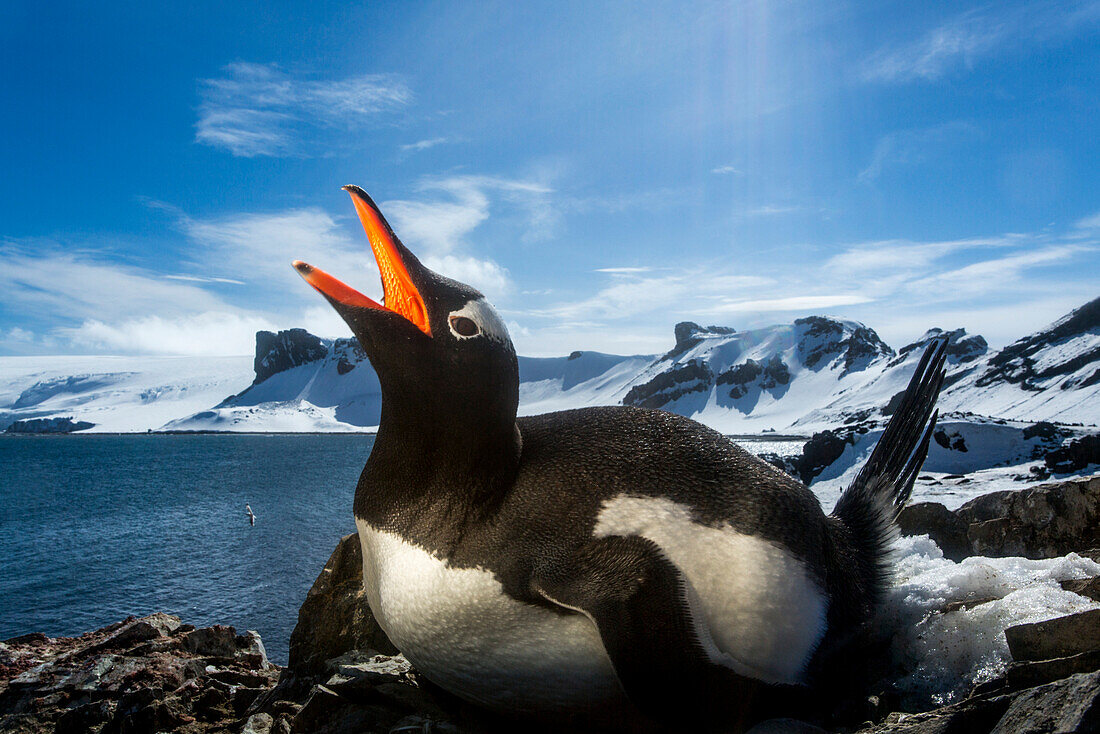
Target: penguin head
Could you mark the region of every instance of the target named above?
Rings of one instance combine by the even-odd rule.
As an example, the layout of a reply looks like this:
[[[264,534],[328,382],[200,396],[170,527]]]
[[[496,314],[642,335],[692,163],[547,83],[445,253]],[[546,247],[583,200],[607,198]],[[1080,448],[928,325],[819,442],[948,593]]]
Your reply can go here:
[[[377,373],[382,390],[383,412],[419,415],[434,422],[446,417],[472,428],[487,421],[514,424],[518,398],[518,367],[514,347],[501,317],[478,290],[429,270],[402,244],[369,195],[358,186],[346,186],[366,232],[381,275],[384,297],[380,304],[323,271],[299,260],[292,263],[302,277],[326,298],[353,331]]]

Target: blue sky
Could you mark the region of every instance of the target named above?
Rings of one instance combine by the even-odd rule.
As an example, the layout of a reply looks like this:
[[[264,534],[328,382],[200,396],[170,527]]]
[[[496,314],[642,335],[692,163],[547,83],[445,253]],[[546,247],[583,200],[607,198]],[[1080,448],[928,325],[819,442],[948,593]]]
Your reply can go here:
[[[377,297],[378,275],[342,184],[357,183],[374,195],[404,241],[432,268],[480,287],[503,312],[521,354],[562,354],[577,348],[625,353],[667,350],[673,323],[684,319],[750,328],[821,312],[864,321],[897,348],[932,326],[964,327],[1002,346],[1100,294],[1100,2],[940,3],[881,2],[585,3],[233,3],[5,3],[0,12],[0,84],[5,110],[0,122],[0,354],[76,353],[251,354],[255,329],[301,326],[326,335],[346,334],[343,324],[288,266],[293,258],[308,260]]]

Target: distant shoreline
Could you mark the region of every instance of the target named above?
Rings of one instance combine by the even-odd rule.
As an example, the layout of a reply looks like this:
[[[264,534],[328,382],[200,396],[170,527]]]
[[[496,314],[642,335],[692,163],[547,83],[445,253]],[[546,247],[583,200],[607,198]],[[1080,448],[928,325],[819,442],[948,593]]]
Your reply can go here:
[[[0,432],[0,438],[51,438],[80,436],[84,437],[107,436],[176,436],[209,435],[268,436],[318,435],[331,436],[373,436],[377,434],[377,430],[365,431],[228,431],[206,430],[173,430],[171,431],[117,432],[27,433],[14,433]],[[794,434],[760,433],[762,434],[725,434],[728,439],[735,440],[808,441],[810,436]]]

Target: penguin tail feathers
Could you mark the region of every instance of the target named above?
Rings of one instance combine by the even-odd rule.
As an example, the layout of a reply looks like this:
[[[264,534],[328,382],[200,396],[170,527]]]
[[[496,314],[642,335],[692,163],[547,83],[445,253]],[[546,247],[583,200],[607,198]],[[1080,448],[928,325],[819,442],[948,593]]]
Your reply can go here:
[[[890,570],[889,547],[898,535],[896,518],[909,499],[918,473],[926,457],[938,414],[934,409],[944,380],[947,340],[941,337],[928,345],[895,412],[869,458],[852,483],[839,498],[832,515],[845,529],[864,603],[875,605],[881,598],[887,584]]]

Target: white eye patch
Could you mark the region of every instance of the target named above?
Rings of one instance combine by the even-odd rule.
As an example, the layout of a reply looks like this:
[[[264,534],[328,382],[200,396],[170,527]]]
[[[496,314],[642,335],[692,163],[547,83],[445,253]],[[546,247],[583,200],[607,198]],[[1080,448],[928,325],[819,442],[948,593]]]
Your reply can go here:
[[[458,339],[472,339],[483,335],[489,338],[504,342],[510,342],[510,337],[506,327],[493,307],[486,302],[483,297],[466,303],[463,307],[450,313],[447,320],[452,334]],[[455,327],[455,318],[464,318],[473,321],[478,328],[477,332],[466,335],[460,333]]]

